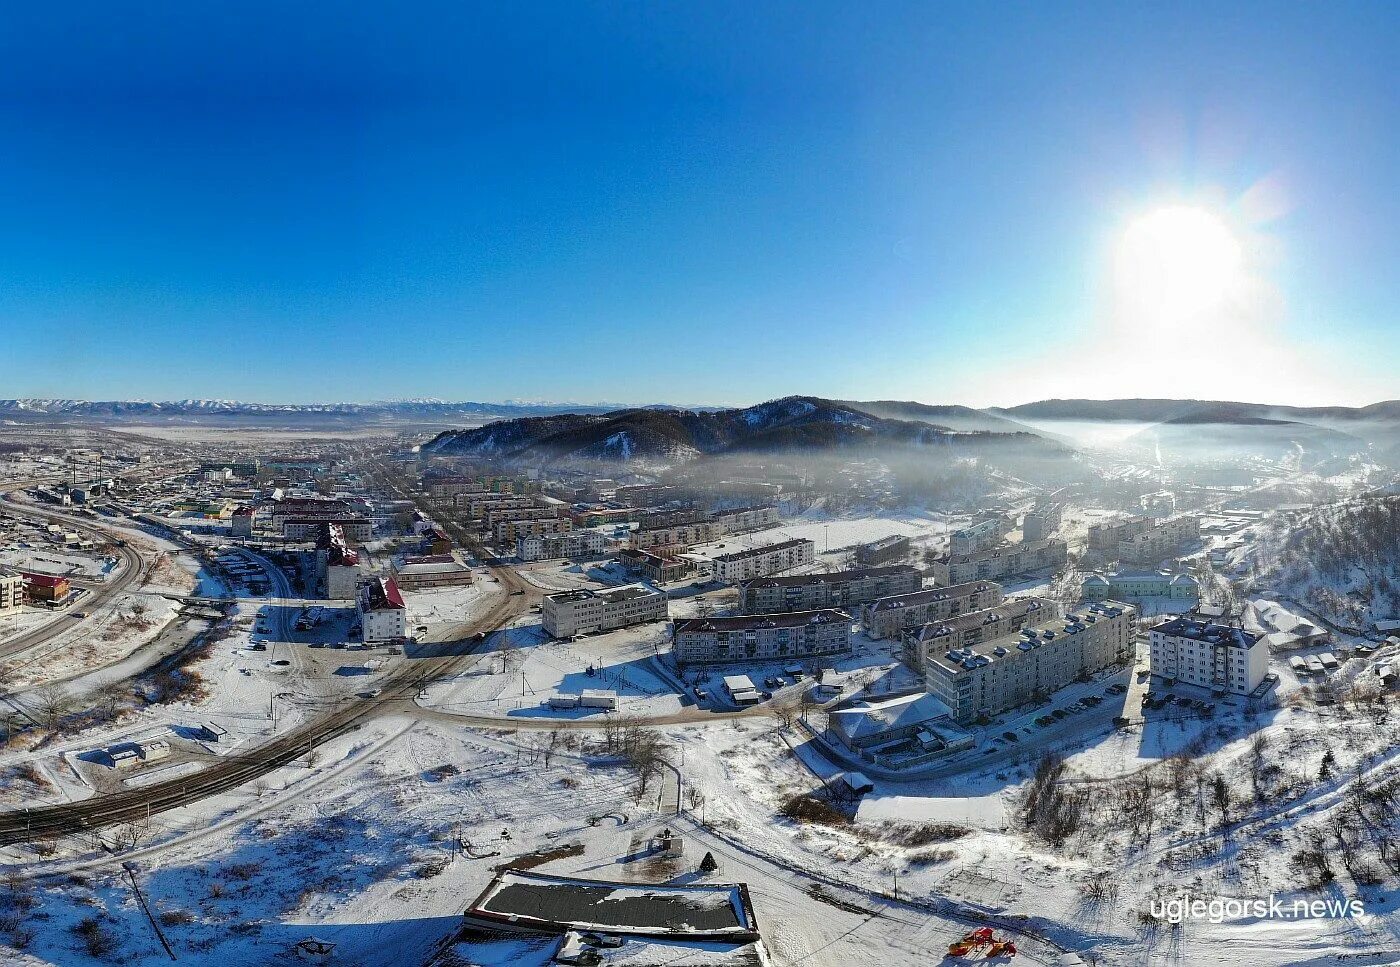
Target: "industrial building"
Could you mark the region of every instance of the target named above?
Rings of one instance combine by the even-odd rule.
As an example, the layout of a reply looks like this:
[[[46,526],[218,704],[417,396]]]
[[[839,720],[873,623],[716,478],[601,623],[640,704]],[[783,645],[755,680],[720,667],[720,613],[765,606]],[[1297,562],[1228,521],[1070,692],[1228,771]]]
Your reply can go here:
[[[1263,637],[1239,628],[1181,617],[1152,628],[1149,637],[1150,674],[1170,682],[1179,682],[1234,694],[1247,695],[1260,685],[1268,671],[1269,649]]]
[[[773,544],[749,548],[709,558],[706,566],[711,577],[715,580],[736,584],[754,578],[778,573],[799,566],[813,563],[815,559],[815,543],[808,539],[792,539]]]
[[[581,589],[562,592],[545,596],[542,603],[542,627],[545,632],[556,638],[571,638],[579,634],[606,631],[643,622],[666,619],[668,612],[668,600],[665,592],[642,583],[599,590]]]
[[[963,725],[1043,698],[1082,676],[1132,659],[1136,613],[1130,605],[1116,602],[1101,602],[1085,606],[1062,618],[1030,624],[1015,633],[927,656],[925,673],[928,691],[950,708],[954,720]]]
[[[929,565],[929,571],[937,584],[957,584],[977,580],[998,580],[1011,576],[1040,570],[1065,567],[1067,560],[1067,544],[1062,540],[1052,539],[1005,545],[969,554],[951,555]]]
[[[919,590],[922,586],[922,573],[910,564],[779,577],[772,576],[753,579],[741,584],[739,590],[740,610],[751,613],[792,612],[832,608],[841,608],[852,612],[855,607],[892,595],[899,595]]]
[[[952,586],[932,588],[881,598],[866,606],[863,613],[863,630],[872,640],[899,637],[904,631],[920,627],[930,622],[943,621],[963,613],[982,610],[1001,604],[1004,598],[1002,586],[986,581],[976,581]]]
[[[362,631],[362,640],[367,643],[389,642],[404,639],[407,633],[407,610],[401,592],[393,578],[374,577],[362,583],[357,598],[357,611]]]
[[[850,652],[851,617],[836,608],[796,613],[696,618],[676,621],[673,628],[673,656],[679,665],[712,663],[757,662],[830,657]]]

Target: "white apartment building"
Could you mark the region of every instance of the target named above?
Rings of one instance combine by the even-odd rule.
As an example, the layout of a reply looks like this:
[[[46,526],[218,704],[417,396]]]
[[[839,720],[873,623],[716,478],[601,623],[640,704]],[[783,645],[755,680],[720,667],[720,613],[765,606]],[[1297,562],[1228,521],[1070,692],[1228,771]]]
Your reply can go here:
[[[779,573],[797,566],[814,563],[815,557],[815,546],[813,541],[808,539],[793,539],[778,543],[741,550],[710,558],[707,566],[712,579],[732,583],[737,583],[764,576]]]
[[[1173,619],[1152,629],[1150,633],[1150,670],[1154,677],[1241,695],[1249,694],[1262,682],[1268,670],[1269,658],[1268,646],[1262,637],[1237,628],[1184,618]]]
[[[891,566],[787,576],[768,576],[745,582],[740,586],[740,610],[750,613],[796,612],[832,608],[838,608],[854,612],[854,608],[881,598],[917,591],[922,587],[922,572],[910,565]]]
[[[1022,521],[1023,541],[1037,541],[1051,537],[1062,521],[1064,505],[1056,503],[1041,505],[1025,513]]]
[[[971,554],[995,546],[1010,529],[1010,521],[1001,514],[953,532],[950,538],[950,555]]]
[[[1062,617],[1061,606],[1049,599],[1032,597],[1007,601],[990,608],[966,612],[941,621],[931,622],[905,633],[902,643],[902,658],[910,668],[921,674],[925,673],[928,654],[940,653],[1012,634],[1031,624],[1050,621]]]
[[[1133,659],[1136,611],[1128,605],[1116,602],[1102,602],[1086,606],[1062,618],[1027,625],[1018,632],[927,655],[925,673],[928,691],[949,707],[955,721],[964,724],[1020,706],[1058,690],[1081,676]]]
[[[600,590],[580,589],[545,596],[542,606],[542,626],[547,633],[557,638],[570,638],[582,633],[606,631],[648,621],[665,619],[669,613],[666,593],[644,583],[638,583]]]
[[[361,584],[357,601],[357,611],[361,626],[363,641],[367,643],[385,642],[403,639],[407,634],[407,612],[403,597],[393,578],[381,578],[375,577]]]
[[[684,549],[695,544],[705,543],[727,535],[769,527],[779,522],[778,508],[763,506],[737,509],[710,514],[699,519],[656,527],[642,526],[630,536],[629,545],[634,549],[655,551]]]
[[[546,535],[534,535],[518,536],[516,543],[516,553],[521,560],[529,562],[562,558],[570,558],[601,554],[605,552],[606,546],[605,538],[600,532],[592,530],[579,530]]]
[[[1117,547],[1118,555],[1122,561],[1139,564],[1152,564],[1176,553],[1183,544],[1200,538],[1200,518],[1194,515],[1185,516],[1164,520],[1138,533],[1119,541]]]
[[[537,519],[501,521],[495,525],[494,532],[496,543],[506,545],[514,545],[522,537],[551,535],[571,531],[574,523],[568,518],[550,516]]]
[[[1115,551],[1120,542],[1152,527],[1153,519],[1140,515],[1120,517],[1090,525],[1087,533],[1088,545],[1092,550]]]
[[[673,630],[673,656],[679,665],[711,663],[757,662],[826,658],[846,653],[850,651],[851,619],[847,613],[833,608],[798,613],[716,617],[687,619],[675,622]]]
[[[976,581],[947,587],[938,587],[880,598],[866,607],[863,614],[863,630],[872,640],[899,637],[904,631],[920,627],[929,622],[944,621],[960,614],[987,609],[1001,604],[1004,599],[1003,588],[998,584],[987,581]]]
[[[24,605],[26,598],[24,579],[19,572],[6,569],[0,569],[0,618],[18,614]]]

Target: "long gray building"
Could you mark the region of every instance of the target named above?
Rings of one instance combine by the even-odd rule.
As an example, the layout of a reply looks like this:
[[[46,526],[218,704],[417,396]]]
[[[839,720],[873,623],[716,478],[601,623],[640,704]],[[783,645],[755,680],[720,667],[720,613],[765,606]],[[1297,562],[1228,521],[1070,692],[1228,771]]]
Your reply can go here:
[[[739,585],[740,609],[750,613],[794,612],[827,608],[851,608],[888,596],[918,591],[922,586],[922,573],[910,564],[789,576],[771,576],[752,579]]]

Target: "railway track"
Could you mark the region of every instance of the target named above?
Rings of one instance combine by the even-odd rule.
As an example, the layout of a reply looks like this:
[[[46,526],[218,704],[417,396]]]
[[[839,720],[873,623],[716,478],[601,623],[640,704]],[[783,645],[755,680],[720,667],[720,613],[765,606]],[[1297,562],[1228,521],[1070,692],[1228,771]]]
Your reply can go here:
[[[152,815],[181,807],[236,788],[309,754],[315,747],[343,735],[382,714],[391,714],[432,680],[454,673],[460,664],[476,655],[474,648],[461,654],[413,662],[385,681],[378,695],[368,699],[352,699],[347,705],[293,729],[245,753],[238,753],[204,770],[137,789],[68,804],[0,813],[0,846],[47,838],[83,834],[105,827],[144,820]],[[508,593],[472,624],[473,634],[494,632],[528,608],[528,597]],[[506,566],[496,568],[503,590],[525,583]]]

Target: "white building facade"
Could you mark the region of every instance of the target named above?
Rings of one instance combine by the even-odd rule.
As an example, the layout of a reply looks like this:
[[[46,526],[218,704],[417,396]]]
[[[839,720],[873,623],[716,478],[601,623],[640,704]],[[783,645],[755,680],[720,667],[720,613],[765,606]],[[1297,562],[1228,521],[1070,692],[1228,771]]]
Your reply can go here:
[[[1261,684],[1268,671],[1269,657],[1268,646],[1263,637],[1238,628],[1185,618],[1176,618],[1152,629],[1150,633],[1150,667],[1152,676],[1234,694],[1247,695]]]

